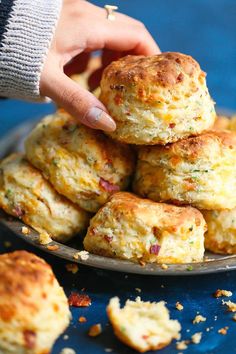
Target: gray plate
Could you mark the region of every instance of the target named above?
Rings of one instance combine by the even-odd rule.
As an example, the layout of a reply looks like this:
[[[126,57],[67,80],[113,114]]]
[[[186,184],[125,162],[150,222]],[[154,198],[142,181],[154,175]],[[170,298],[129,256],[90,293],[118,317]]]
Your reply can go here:
[[[84,264],[90,266],[110,270],[129,273],[156,275],[188,275],[221,272],[236,269],[236,255],[232,256],[224,256],[206,253],[207,260],[203,262],[188,264],[176,264],[168,265],[168,269],[162,269],[160,265],[156,264],[148,264],[144,266],[126,261],[103,257],[90,254],[87,260],[75,260],[73,257],[75,253],[82,249],[82,243],[76,240],[76,237],[69,245],[64,245],[53,241],[48,245],[57,245],[58,247],[55,251],[50,251],[46,246],[39,244],[39,234],[32,229],[29,235],[23,235],[21,229],[24,224],[20,221],[7,215],[4,212],[0,211],[0,223],[5,227],[9,229],[22,239],[40,249],[53,254],[58,257],[71,261]],[[23,141],[25,137],[35,124],[35,121],[22,124],[12,131],[0,141],[0,159],[14,151],[18,151],[23,149]]]

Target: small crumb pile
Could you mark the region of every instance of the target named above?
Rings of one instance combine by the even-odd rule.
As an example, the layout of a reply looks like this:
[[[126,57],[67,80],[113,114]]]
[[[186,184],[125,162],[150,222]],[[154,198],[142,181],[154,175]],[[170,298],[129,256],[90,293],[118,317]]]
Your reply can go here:
[[[95,324],[91,326],[89,330],[88,335],[92,337],[95,337],[101,334],[102,332],[102,328],[100,323],[96,324]]]
[[[63,348],[60,353],[61,354],[76,354],[76,351],[74,349],[70,348]]]
[[[201,315],[196,315],[194,319],[193,320],[193,324],[197,324],[201,322],[205,322],[206,320],[206,318]]]
[[[197,344],[199,344],[202,338],[202,332],[198,332],[194,334],[191,336],[192,343]]]
[[[233,302],[229,300],[230,301],[226,301],[222,300],[222,304],[227,306],[228,311],[232,312],[236,312],[236,303]]]
[[[219,289],[212,295],[217,298],[222,297],[230,297],[234,294],[230,291],[226,290]]]
[[[30,231],[28,227],[24,226],[21,228],[21,230],[22,234],[26,235],[30,234]]]
[[[189,340],[183,340],[176,343],[176,349],[179,350],[184,350],[188,348]]]
[[[185,308],[184,307],[180,302],[176,302],[176,309],[180,311],[181,311]]]
[[[73,263],[70,263],[66,264],[66,267],[67,271],[72,273],[75,274],[77,273],[79,269],[77,264]]]
[[[89,252],[83,250],[83,251],[76,252],[73,256],[74,259],[79,260],[79,259],[84,261],[88,259],[89,257]]]
[[[78,320],[80,323],[84,323],[88,321],[87,320],[86,317],[82,316],[80,316]]]
[[[226,335],[229,328],[229,327],[226,326],[218,330],[218,333],[224,335]]]

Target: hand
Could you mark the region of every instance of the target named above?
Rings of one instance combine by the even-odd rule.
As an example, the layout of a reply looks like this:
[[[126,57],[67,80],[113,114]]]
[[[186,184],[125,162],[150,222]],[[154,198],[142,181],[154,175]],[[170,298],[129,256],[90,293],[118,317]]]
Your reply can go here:
[[[49,97],[52,99],[74,116],[81,122],[90,127],[107,131],[111,131],[115,130],[115,123],[107,113],[106,109],[102,103],[94,96],[89,92],[81,87],[67,76],[64,72],[83,71],[85,68],[89,58],[89,53],[96,50],[103,50],[102,57],[102,63],[104,67],[112,61],[126,54],[151,55],[159,53],[160,51],[157,45],[142,23],[125,15],[116,12],[114,21],[108,20],[106,14],[106,10],[93,5],[83,0],[64,0],[60,17],[51,46],[42,71],[40,82],[40,89],[41,95]],[[94,78],[100,80],[101,69]]]

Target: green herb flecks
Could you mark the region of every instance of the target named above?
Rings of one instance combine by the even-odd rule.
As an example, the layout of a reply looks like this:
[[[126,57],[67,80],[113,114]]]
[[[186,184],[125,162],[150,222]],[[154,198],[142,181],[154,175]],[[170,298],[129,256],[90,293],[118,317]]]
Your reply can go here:
[[[59,161],[57,159],[53,159],[52,162],[52,163],[54,166],[58,166],[59,165]]]
[[[8,199],[12,197],[13,193],[13,192],[11,189],[7,189],[6,194],[5,195],[7,199],[8,197]]]
[[[121,332],[125,333],[126,331],[126,330],[125,326],[121,326],[120,328]]]

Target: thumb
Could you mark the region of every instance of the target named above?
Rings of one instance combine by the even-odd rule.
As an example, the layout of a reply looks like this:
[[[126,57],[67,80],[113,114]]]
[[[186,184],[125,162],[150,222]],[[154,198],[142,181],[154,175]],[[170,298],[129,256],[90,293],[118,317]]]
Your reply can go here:
[[[114,131],[116,127],[114,120],[109,116],[104,105],[92,94],[88,91],[84,89],[76,83],[63,73],[60,72],[47,82],[47,86],[44,90],[43,94],[49,97],[62,107],[69,113],[76,118],[82,123],[87,126],[94,129],[100,129],[106,131]]]

